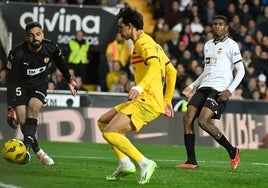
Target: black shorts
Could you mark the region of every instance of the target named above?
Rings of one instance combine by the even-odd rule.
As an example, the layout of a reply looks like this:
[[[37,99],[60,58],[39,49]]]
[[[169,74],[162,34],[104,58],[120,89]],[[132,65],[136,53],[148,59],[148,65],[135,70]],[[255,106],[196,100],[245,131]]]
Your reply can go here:
[[[48,84],[44,83],[41,84],[36,86],[31,86],[25,85],[27,86],[21,86],[16,88],[16,95],[15,106],[23,105],[27,105],[30,99],[32,98],[36,98],[40,100],[43,104],[45,101],[45,99],[47,95],[47,92]]]
[[[212,110],[214,113],[213,119],[220,119],[221,115],[224,111],[226,108],[226,102],[218,102],[218,100],[217,100],[219,96],[218,97],[219,92],[211,88],[209,88],[205,87],[207,88],[202,88],[198,89],[189,102],[188,105],[192,105],[198,109],[198,111],[197,115],[199,115],[200,111],[201,111],[202,107],[206,107]]]

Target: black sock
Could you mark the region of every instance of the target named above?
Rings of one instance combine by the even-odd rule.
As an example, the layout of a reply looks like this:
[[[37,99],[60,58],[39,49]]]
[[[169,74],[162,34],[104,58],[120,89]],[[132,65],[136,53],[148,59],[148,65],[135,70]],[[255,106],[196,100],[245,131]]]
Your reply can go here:
[[[40,149],[39,145],[38,147],[38,142],[35,136],[34,138],[34,142],[32,146],[32,148],[35,153],[39,151]]]
[[[229,154],[229,155],[232,160],[235,156],[235,150],[234,148],[222,133],[221,132],[215,137],[214,138],[215,140],[226,149]]]
[[[35,136],[37,128],[37,119],[31,118],[27,118],[24,125],[21,128],[22,132],[24,136],[24,141],[23,141],[28,151],[29,151],[31,147],[35,144],[36,139]]]
[[[184,134],[184,140],[187,153],[187,163],[196,164],[197,164],[195,153],[195,134]]]

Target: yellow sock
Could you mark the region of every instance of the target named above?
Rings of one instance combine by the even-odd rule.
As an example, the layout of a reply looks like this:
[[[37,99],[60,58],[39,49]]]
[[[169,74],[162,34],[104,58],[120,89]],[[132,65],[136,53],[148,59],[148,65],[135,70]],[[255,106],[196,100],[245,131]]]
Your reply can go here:
[[[123,158],[128,157],[114,146],[115,145],[110,144],[111,147],[119,160]],[[107,124],[99,122],[97,122],[97,124],[101,132],[103,132],[103,130],[106,126]]]
[[[103,136],[107,141],[109,143],[112,145],[113,145],[119,150],[131,158],[135,161],[137,162],[141,161],[141,160],[143,156],[137,149],[124,135],[114,132],[103,132]]]

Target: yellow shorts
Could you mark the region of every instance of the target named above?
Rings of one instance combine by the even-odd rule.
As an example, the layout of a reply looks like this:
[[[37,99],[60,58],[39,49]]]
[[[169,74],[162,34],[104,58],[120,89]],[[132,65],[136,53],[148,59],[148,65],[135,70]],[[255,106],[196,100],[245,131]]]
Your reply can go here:
[[[142,127],[158,117],[160,114],[160,113],[155,111],[150,107],[145,104],[138,101],[129,101],[120,104],[114,107],[115,110],[124,114],[132,116],[131,117],[131,121],[135,127],[136,128],[136,132],[138,132]]]

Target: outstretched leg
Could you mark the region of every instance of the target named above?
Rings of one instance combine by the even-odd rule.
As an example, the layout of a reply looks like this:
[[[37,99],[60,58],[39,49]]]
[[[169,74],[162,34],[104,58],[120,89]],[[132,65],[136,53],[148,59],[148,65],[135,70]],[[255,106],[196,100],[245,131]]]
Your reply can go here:
[[[211,119],[214,114],[214,112],[210,109],[206,107],[204,107],[201,112],[200,115],[199,120],[198,122],[200,127],[209,134],[222,146],[226,149],[229,155],[231,161],[230,164],[232,169],[236,169],[240,161],[240,157],[239,150],[238,148],[232,146],[231,144],[226,138],[212,122],[211,124]]]
[[[131,122],[130,117],[124,114],[119,112],[114,117],[110,122],[104,129],[103,132],[103,136],[107,141],[110,144],[132,159],[136,162],[137,162],[141,169],[140,178],[139,184],[143,184],[148,183],[153,173],[157,166],[155,162],[146,158],[123,134],[132,130],[133,126],[131,126]]]

